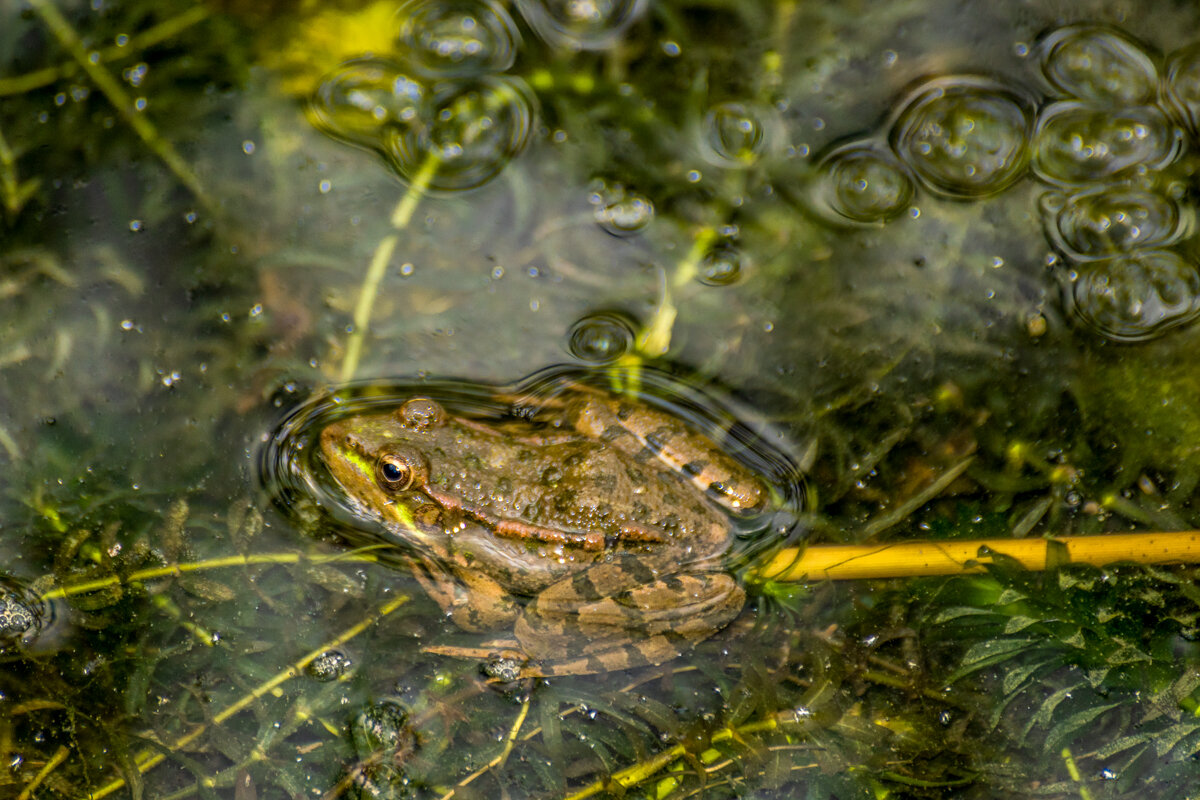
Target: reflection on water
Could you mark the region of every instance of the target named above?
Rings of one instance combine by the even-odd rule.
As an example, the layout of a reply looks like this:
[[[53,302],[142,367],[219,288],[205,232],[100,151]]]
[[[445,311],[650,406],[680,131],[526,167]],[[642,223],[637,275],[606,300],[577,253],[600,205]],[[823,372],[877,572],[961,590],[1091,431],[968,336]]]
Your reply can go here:
[[[1200,291],[1195,215],[1200,89],[1199,16],[1190,4],[901,2],[889,4],[434,0],[307,4],[238,0],[0,4],[0,427],[0,797],[573,797],[1096,797],[1186,796],[1197,783],[1199,618],[1194,569],[1060,566],[1041,576],[1004,567],[948,579],[817,584],[756,582],[754,568],[776,546],[837,542],[887,550],[895,540],[1080,535],[1200,526],[1200,382],[1195,360]],[[478,427],[560,433],[550,409],[582,384],[635,399],[705,433],[773,487],[769,513],[731,515],[725,615],[655,630],[691,638],[645,659],[660,666],[525,681],[514,621],[499,638],[462,629],[432,554],[350,504],[318,454],[321,429],[420,392]],[[618,558],[614,571],[648,578],[595,610],[629,619],[717,585],[673,565]],[[556,533],[597,548],[605,537],[535,525],[517,560],[532,570]],[[496,598],[495,606],[533,606],[532,589]],[[431,528],[445,512],[428,504],[410,512]],[[540,464],[538,479],[554,484],[570,465]],[[609,654],[641,637],[626,624]]]

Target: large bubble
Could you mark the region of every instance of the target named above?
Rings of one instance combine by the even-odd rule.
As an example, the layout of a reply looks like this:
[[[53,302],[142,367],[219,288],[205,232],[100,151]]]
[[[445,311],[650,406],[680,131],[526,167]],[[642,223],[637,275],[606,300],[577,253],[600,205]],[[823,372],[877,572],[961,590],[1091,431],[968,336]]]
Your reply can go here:
[[[324,77],[309,102],[309,117],[313,124],[328,135],[360,146],[377,149],[382,146],[384,132],[389,129],[409,129],[413,126],[421,126],[430,118],[428,89],[423,81],[415,77],[399,64],[381,59],[365,58],[347,62]]]
[[[1152,251],[1085,263],[1065,274],[1064,297],[1068,308],[1082,324],[1105,338],[1120,342],[1136,342],[1156,337],[1170,329],[1193,320],[1200,312],[1200,275],[1195,264],[1170,251]]]
[[[524,150],[530,138],[535,106],[533,94],[521,79],[503,75],[488,75],[469,79],[441,81],[433,85],[431,116],[426,126],[389,129],[384,138],[384,154],[400,176],[410,181],[431,158],[437,160],[437,168],[428,186],[434,190],[453,191],[475,188],[496,177],[511,160]]]
[[[1043,74],[1052,86],[1060,92],[1072,97],[1104,104],[1139,105],[1151,103],[1156,99],[1159,79],[1155,63],[1144,47],[1124,33],[1104,26],[1088,25],[1074,25],[1058,29],[1046,36],[1040,44]]]
[[[871,140],[846,143],[829,151],[819,160],[812,200],[815,209],[823,216],[834,221],[846,221],[869,224],[886,222],[900,215],[909,207],[916,189],[907,170],[886,148]]]
[[[633,349],[636,323],[627,315],[622,312],[608,311],[600,311],[586,315],[573,325],[568,334],[568,348],[571,354],[582,361],[594,364],[612,363]]]
[[[1173,54],[1167,64],[1165,84],[1165,95],[1194,133],[1200,130],[1200,44],[1195,44]]]
[[[516,26],[504,8],[491,0],[415,0],[402,7],[398,13],[397,48],[426,74],[439,77],[474,75],[507,70],[514,62],[520,39]]]
[[[655,216],[655,206],[651,200],[638,192],[627,189],[621,184],[598,181],[595,190],[589,195],[589,201],[594,207],[594,218],[599,226],[611,235],[623,238],[638,234],[651,224]]]
[[[1157,106],[1137,106],[1113,109],[1073,100],[1050,104],[1040,113],[1035,133],[1033,167],[1039,177],[1052,183],[1067,184],[1088,183],[1139,174],[1165,166],[1175,159],[1181,151],[1182,134]]]
[[[647,0],[517,0],[517,6],[528,24],[544,41],[553,46],[579,50],[605,49],[615,44],[623,32],[646,12]]]
[[[907,164],[930,192],[953,198],[973,198],[998,193],[1022,177],[1027,164],[1033,105],[1032,101],[1008,87],[986,78],[971,76],[948,76],[929,81],[916,89],[903,104],[891,127],[889,139],[899,158]]]
[[[1190,233],[1192,214],[1184,215],[1176,202],[1155,192],[1128,186],[1099,186],[1069,196],[1053,193],[1046,195],[1041,202],[1048,237],[1066,255],[1077,261],[1111,257],[1123,253],[1166,246],[1175,243]]]

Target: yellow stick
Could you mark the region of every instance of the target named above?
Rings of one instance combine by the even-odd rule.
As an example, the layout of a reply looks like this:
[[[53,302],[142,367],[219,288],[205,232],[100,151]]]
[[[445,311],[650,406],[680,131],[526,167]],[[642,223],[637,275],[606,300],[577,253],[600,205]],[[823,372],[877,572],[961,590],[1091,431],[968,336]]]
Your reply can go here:
[[[1098,566],[1124,562],[1144,564],[1169,564],[1200,563],[1200,530],[1187,531],[1059,537],[1051,539],[1015,539],[920,541],[857,545],[814,545],[803,550],[792,548],[781,551],[770,562],[754,571],[754,578],[781,581],[838,580],[946,575],[983,571],[985,565],[991,563],[993,553],[1014,559],[1029,570],[1042,570],[1046,568],[1048,550],[1052,544],[1061,547],[1064,560]]]

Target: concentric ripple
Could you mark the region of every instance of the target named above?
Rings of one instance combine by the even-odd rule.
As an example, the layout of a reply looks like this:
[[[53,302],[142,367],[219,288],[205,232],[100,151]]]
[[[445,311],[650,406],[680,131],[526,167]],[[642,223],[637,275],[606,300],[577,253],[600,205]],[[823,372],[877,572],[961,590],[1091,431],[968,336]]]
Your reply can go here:
[[[1156,100],[1159,78],[1154,61],[1143,46],[1123,32],[1103,26],[1089,25],[1074,25],[1055,30],[1040,42],[1043,73],[1051,85],[1060,92],[1074,98],[1112,105],[1142,105]]]
[[[309,118],[316,127],[332,137],[364,147],[379,149],[385,131],[389,129],[409,130],[414,126],[422,126],[430,117],[427,85],[397,63],[381,59],[365,58],[347,62],[324,77],[309,102]]]
[[[1064,101],[1048,105],[1039,116],[1035,133],[1033,169],[1045,181],[1060,184],[1075,184],[1097,182],[1141,173],[1163,167],[1175,160],[1181,151],[1182,133],[1158,107],[1147,105],[1115,109],[1077,101]]]
[[[1060,194],[1047,194],[1041,204],[1048,236],[1056,247],[1076,261],[1106,258],[1140,249],[1149,249],[1171,245],[1191,232],[1191,215],[1185,216],[1177,203],[1171,199],[1147,190],[1125,186],[1109,187],[1100,186],[1088,189],[1066,197]]]
[[[915,185],[907,170],[891,153],[872,140],[849,143],[835,148],[821,158],[817,167],[818,178],[815,184],[812,200],[816,210],[824,216],[839,221],[869,224],[886,222],[902,214],[910,206],[915,190]]]
[[[1033,101],[1008,87],[986,78],[971,76],[948,76],[930,81],[917,88],[904,103],[890,131],[890,141],[898,157],[909,166],[924,186],[933,193],[952,198],[976,198],[996,193],[1008,187],[1023,175],[1027,164],[1033,109]]]
[[[586,315],[573,324],[568,335],[568,348],[571,354],[582,361],[593,364],[601,364],[612,363],[632,350],[635,338],[635,323],[629,316],[621,312],[609,311],[600,311]]]
[[[521,79],[504,75],[485,75],[469,79],[442,81],[434,85],[432,101],[433,110],[428,125],[390,128],[384,135],[383,152],[398,174],[408,182],[432,159],[436,159],[436,169],[429,184],[433,190],[459,191],[478,187],[496,177],[510,161],[523,151],[530,139],[535,103],[532,92]]]
[[[1119,342],[1135,342],[1154,338],[1173,328],[1193,320],[1200,312],[1200,273],[1195,264],[1170,251],[1153,251],[1086,263],[1067,275],[1064,290],[1064,300],[1069,309],[1083,325],[1105,338]]]
[[[427,75],[438,77],[477,75],[507,70],[513,63],[521,40],[514,22],[505,9],[492,0],[414,0],[398,10],[397,48]]]
[[[643,15],[647,7],[647,0],[517,0],[517,6],[528,24],[542,39],[552,46],[578,50],[605,49],[615,44],[625,30]]]

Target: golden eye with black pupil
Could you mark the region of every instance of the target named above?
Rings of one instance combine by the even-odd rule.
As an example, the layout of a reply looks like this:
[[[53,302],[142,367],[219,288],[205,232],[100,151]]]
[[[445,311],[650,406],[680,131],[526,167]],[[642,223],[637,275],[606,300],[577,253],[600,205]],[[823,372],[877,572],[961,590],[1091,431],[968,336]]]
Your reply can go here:
[[[392,454],[386,454],[381,456],[377,464],[377,478],[382,488],[393,492],[406,490],[412,485],[415,473],[413,466],[400,456]]]

